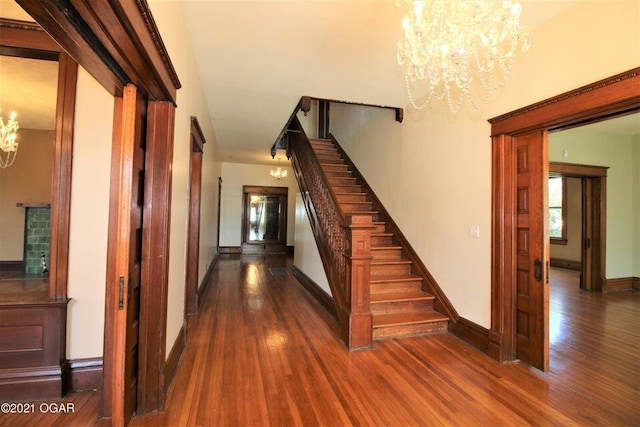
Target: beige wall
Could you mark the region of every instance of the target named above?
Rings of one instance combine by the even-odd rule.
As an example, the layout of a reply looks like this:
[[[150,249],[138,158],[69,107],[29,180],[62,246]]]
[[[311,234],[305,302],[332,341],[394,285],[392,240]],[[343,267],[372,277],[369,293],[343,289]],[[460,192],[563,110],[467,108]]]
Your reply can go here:
[[[332,295],[320,256],[315,240],[301,194],[298,192],[295,197],[295,236],[294,243],[295,247],[294,256],[294,265],[303,272],[330,296]]]
[[[462,317],[490,328],[491,262],[491,159],[490,128],[487,119],[624,71],[640,65],[640,27],[638,23],[640,4],[635,1],[613,2],[579,1],[564,12],[531,31],[532,49],[517,60],[509,81],[495,99],[478,118],[463,111],[453,118],[442,107],[419,113],[407,107],[403,124],[395,123],[391,112],[365,108],[331,106],[332,130],[369,182]],[[480,226],[480,238],[470,238],[468,232],[470,226]]]
[[[550,244],[551,258],[556,258],[581,262],[582,240],[582,184],[581,179],[575,178],[567,178],[566,213],[566,225],[567,241],[566,245],[554,244]]]
[[[279,163],[276,159],[272,165],[252,165],[226,162],[222,164],[222,180],[221,217],[220,246],[227,247],[240,247],[242,242],[243,192],[243,185],[288,187],[287,232],[287,245],[294,245],[295,223],[295,195],[298,190],[294,176],[288,160],[284,157]],[[275,180],[270,174],[270,170],[278,166],[287,170],[288,176],[281,180]]]
[[[217,228],[217,180],[220,175],[220,165],[216,141],[208,109],[203,96],[202,85],[193,56],[190,41],[188,37],[180,2],[155,1],[151,0],[149,5],[168,52],[182,85],[177,95],[173,165],[169,267],[169,279],[167,319],[166,354],[168,355],[183,324],[184,319],[187,217],[188,213],[190,138],[190,116],[197,116],[206,140],[204,149],[202,187],[200,245],[199,272],[199,284],[215,255]]]
[[[67,332],[67,358],[72,359],[99,357],[103,355],[105,287],[109,206],[111,154],[114,98],[92,77],[80,67],[78,75],[74,130],[70,226],[68,295],[71,299],[68,305]]]
[[[606,226],[607,230],[606,247],[606,278],[610,279],[633,276],[634,266],[634,259],[638,258],[634,251],[634,221],[640,215],[640,211],[634,209],[637,203],[633,190],[634,165],[633,158],[633,138],[629,136],[597,132],[591,131],[588,126],[563,132],[553,133],[549,135],[549,160],[554,161],[560,161],[579,164],[588,164],[608,167],[607,186]],[[563,157],[564,150],[569,157]]]
[[[636,214],[633,217],[633,250],[635,255],[633,273],[634,277],[640,277],[640,135],[637,135],[632,138],[633,168],[633,183],[632,187],[634,204],[633,202],[633,210]]]
[[[24,241],[24,222],[25,208],[17,207],[17,203],[51,203],[51,181],[53,154],[53,143],[55,135],[53,130],[40,130],[20,128],[18,132],[19,146],[16,159],[12,166],[0,170],[0,261],[23,261]]]

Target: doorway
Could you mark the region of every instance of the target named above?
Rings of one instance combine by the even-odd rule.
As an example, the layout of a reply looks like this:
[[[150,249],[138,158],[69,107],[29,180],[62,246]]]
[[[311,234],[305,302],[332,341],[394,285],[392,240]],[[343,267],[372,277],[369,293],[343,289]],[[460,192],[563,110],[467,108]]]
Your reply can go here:
[[[518,288],[518,263],[522,262],[538,277],[547,278],[549,266],[544,260],[544,250],[522,253],[518,251],[519,239],[544,240],[545,226],[541,235],[535,232],[525,235],[519,232],[518,224],[520,192],[516,181],[518,162],[523,160],[516,147],[517,135],[538,130],[544,133],[549,131],[598,121],[604,118],[631,112],[640,108],[640,68],[631,70],[510,113],[491,119],[492,151],[492,290],[491,330],[489,336],[489,354],[497,360],[508,361],[517,359],[517,337],[520,325],[516,307]],[[535,323],[540,334],[533,335],[537,357],[530,360],[522,360],[542,370],[548,370],[548,310],[539,308],[548,305],[549,293],[548,284],[528,296],[527,304],[536,308],[537,315],[530,316],[527,321]],[[537,162],[541,167],[534,166],[527,172],[546,181],[548,176],[545,172],[547,162]],[[545,208],[548,201],[544,198],[527,199],[531,210]],[[535,152],[534,157],[543,155],[547,144],[546,137],[543,137],[543,149]],[[524,279],[519,283],[529,283]]]
[[[579,220],[580,237],[575,236],[579,241],[572,252],[577,253],[580,261],[578,265],[571,263],[577,256],[568,256],[572,259],[554,259],[552,250],[551,266],[566,267],[577,267],[580,272],[579,282],[580,288],[591,291],[602,292],[606,282],[605,276],[606,244],[606,189],[607,167],[551,162],[549,162],[549,177],[561,178],[564,183],[564,199],[568,198],[567,188],[574,186],[566,184],[569,178],[578,183],[580,196],[580,212],[579,217],[575,215],[571,218],[567,218],[568,205],[564,207],[563,224],[563,237],[556,242],[565,246],[570,242],[567,236],[567,222]],[[555,241],[551,237],[552,247]],[[575,224],[570,224],[576,228]]]
[[[242,254],[286,253],[287,205],[288,187],[243,186],[243,197],[244,201],[242,235]]]

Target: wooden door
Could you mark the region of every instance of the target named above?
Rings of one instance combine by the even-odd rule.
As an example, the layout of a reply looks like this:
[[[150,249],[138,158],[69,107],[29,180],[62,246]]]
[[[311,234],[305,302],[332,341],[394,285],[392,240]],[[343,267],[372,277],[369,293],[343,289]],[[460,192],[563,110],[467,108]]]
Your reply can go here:
[[[549,295],[548,282],[549,251],[548,218],[546,211],[548,206],[547,193],[548,170],[547,131],[536,131],[514,138],[516,182],[517,191],[516,202],[516,297],[515,312],[516,326],[516,358],[543,370],[548,370],[548,299]]]
[[[114,426],[126,425],[136,410],[137,402],[137,393],[140,291],[141,279],[143,207],[144,193],[146,101],[137,91],[135,86],[130,84],[124,89],[122,98],[115,99],[114,136],[112,158],[107,277],[107,300],[105,342],[105,400],[110,400],[103,409],[103,416],[111,417]]]
[[[197,314],[198,308],[198,292],[200,229],[201,199],[201,187],[204,137],[194,131],[192,124],[191,142],[192,140],[192,149],[190,159],[189,205],[188,221],[187,228],[187,251],[185,297],[185,317],[191,315]]]

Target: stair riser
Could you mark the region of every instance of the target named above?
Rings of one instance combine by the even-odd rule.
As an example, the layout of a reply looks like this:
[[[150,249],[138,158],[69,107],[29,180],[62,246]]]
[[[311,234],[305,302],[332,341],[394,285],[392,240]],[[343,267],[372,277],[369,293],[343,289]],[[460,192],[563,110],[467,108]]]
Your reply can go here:
[[[346,219],[349,223],[351,220],[351,216],[358,215],[364,215],[371,216],[372,223],[373,222],[375,222],[379,220],[379,214],[374,212],[360,211],[347,211],[343,210],[344,215],[345,213]]]
[[[357,185],[345,185],[342,184],[338,185],[332,185],[332,189],[337,193],[360,193],[363,191],[362,190],[361,186]]]
[[[342,203],[341,201],[341,206],[343,210],[343,211],[347,212],[354,211],[368,211],[372,209],[371,202],[354,203],[350,202]]]
[[[419,336],[434,333],[438,333],[447,331],[448,321],[443,321],[439,322],[433,322],[417,324],[407,325],[387,326],[389,327],[374,328],[373,333],[374,339],[380,339],[398,337]]]
[[[331,140],[315,139],[311,139],[310,142],[313,147],[324,147],[335,148],[335,146]]]
[[[433,299],[425,299],[427,300],[409,301],[402,301],[378,303],[371,303],[371,311],[374,316],[378,314],[390,314],[401,313],[420,312],[432,310],[434,306]]]
[[[329,183],[332,187],[344,185],[349,186],[355,186],[356,184],[356,180],[355,178],[345,177],[333,177],[329,176],[328,179]],[[340,191],[335,191],[338,192]]]
[[[372,233],[385,233],[386,231],[386,226],[383,222],[382,224],[375,224],[375,228],[372,231]]]
[[[336,171],[340,172],[340,171],[344,172],[349,170],[347,165],[341,164],[334,164],[328,163],[330,164],[323,164],[322,167],[325,172],[329,172]]]
[[[374,246],[388,246],[393,244],[393,237],[391,236],[371,236],[371,245]]]
[[[422,281],[419,279],[413,281],[393,282],[372,283],[370,286],[370,294],[378,293],[389,292],[416,291],[421,290],[422,286]]]
[[[372,249],[371,253],[373,258],[377,260],[382,259],[400,259],[402,254],[402,249],[391,248],[387,249]]]
[[[329,172],[325,171],[326,176],[329,178],[352,178],[355,182],[355,176],[354,178],[351,172],[352,171],[331,171]]]
[[[321,164],[329,164],[344,165],[346,166],[343,159],[339,158],[340,157],[336,158],[325,156],[321,156],[323,157],[318,156],[318,159]]]
[[[360,203],[367,202],[367,195],[362,193],[358,194],[339,194],[338,193],[337,198],[340,203]]]
[[[409,275],[411,272],[411,264],[371,264],[370,271],[371,276],[392,276]]]

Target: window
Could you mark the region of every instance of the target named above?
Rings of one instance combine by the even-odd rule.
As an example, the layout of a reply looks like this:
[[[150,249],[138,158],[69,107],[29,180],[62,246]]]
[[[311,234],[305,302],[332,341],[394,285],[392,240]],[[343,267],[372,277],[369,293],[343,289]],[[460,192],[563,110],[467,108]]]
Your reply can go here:
[[[549,234],[551,243],[558,244],[567,244],[566,223],[566,179],[562,177],[550,177],[548,181],[549,209]]]

